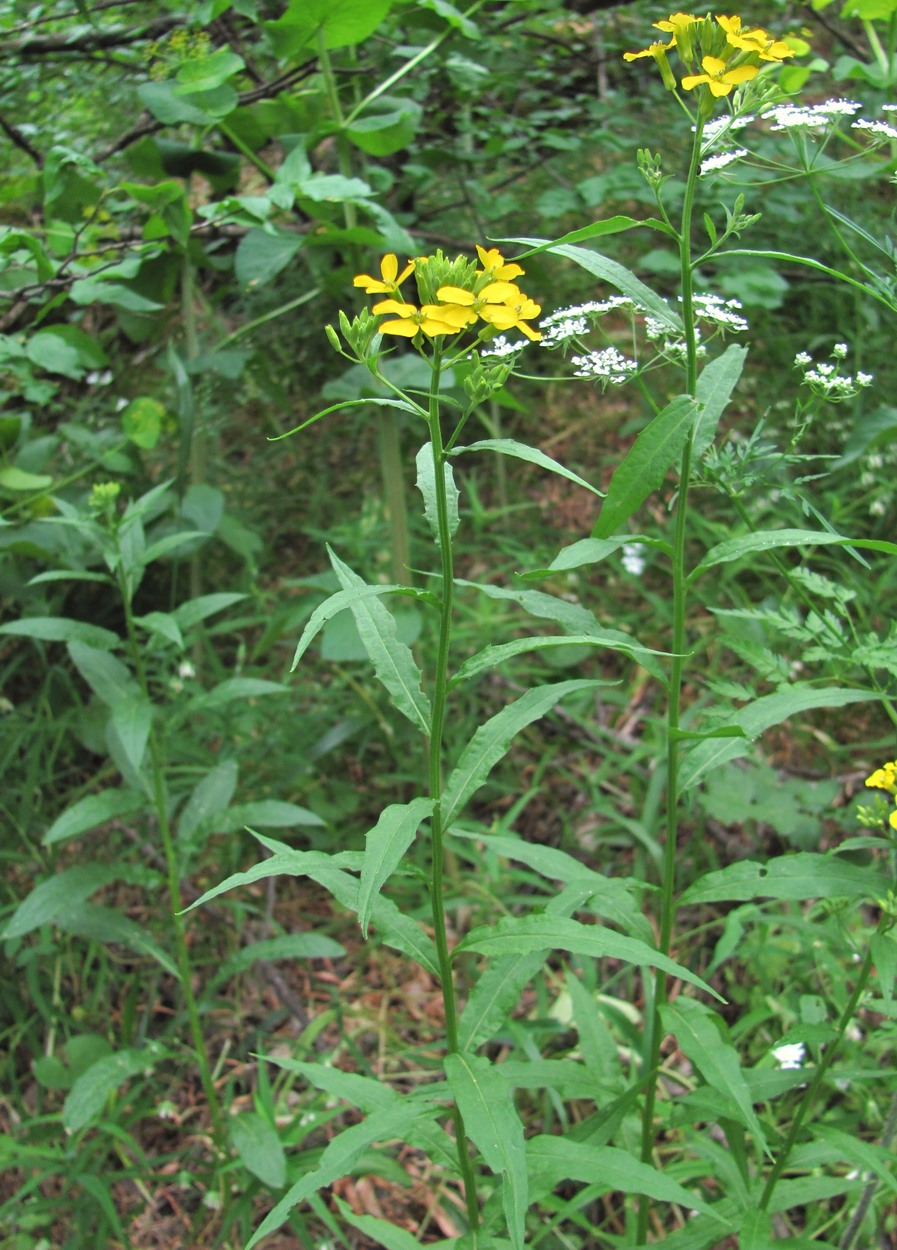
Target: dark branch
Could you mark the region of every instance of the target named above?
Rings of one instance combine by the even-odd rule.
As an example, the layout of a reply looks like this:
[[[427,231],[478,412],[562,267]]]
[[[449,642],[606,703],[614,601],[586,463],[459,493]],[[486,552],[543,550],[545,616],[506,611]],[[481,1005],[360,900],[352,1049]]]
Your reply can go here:
[[[43,168],[44,162],[44,157],[13,124],[0,113],[0,127],[11,141],[31,158],[39,168]]]

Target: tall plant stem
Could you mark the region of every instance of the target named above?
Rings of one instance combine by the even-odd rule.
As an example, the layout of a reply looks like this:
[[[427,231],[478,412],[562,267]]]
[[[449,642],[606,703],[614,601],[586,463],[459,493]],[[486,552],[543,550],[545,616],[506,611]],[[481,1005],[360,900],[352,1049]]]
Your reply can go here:
[[[445,848],[441,805],[443,740],[446,712],[449,651],[452,627],[454,584],[452,539],[445,479],[446,455],[442,438],[439,404],[439,389],[442,359],[439,345],[435,348],[429,401],[428,420],[433,455],[441,583],[441,606],[428,755],[428,789],[434,805],[431,821],[432,864],[430,886],[432,914],[446,1024],[446,1043],[449,1054],[459,1053],[457,1008],[446,928],[444,894]],[[476,1193],[476,1182],[468,1149],[465,1125],[459,1108],[455,1104],[452,1113],[455,1130],[459,1163],[471,1231],[475,1233],[479,1224],[479,1210]]]
[[[168,815],[168,799],[165,781],[164,753],[155,730],[151,727],[148,740],[153,802],[166,866],[166,875],[176,960],[188,1023],[200,1077],[210,1116],[213,1142],[217,1156],[223,1156],[225,1148],[225,1125],[221,1106],[208,1057],[198,1004],[192,985],[193,970],[186,939],[177,851]],[[133,617],[130,588],[120,560],[118,579],[124,610],[127,641],[132,664],[144,701],[150,703],[149,684]]]
[[[692,440],[688,438],[682,457],[675,514],[672,562],[673,599],[672,652],[666,719],[666,808],[665,839],[661,871],[659,950],[665,955],[670,954],[675,913],[675,875],[679,808],[680,718],[685,659],[687,596],[687,575],[685,553],[687,530],[688,495],[692,460]],[[703,118],[698,116],[683,205],[679,238],[682,306],[686,351],[686,375],[685,394],[695,397],[697,388],[697,342],[694,321],[691,241],[691,226],[700,161]],[[654,1146],[654,1117],[662,1036],[660,1011],[666,1001],[667,980],[665,971],[656,970],[647,1007],[644,1071],[652,1076],[647,1086],[642,1116],[641,1157],[643,1162],[651,1163]],[[641,1197],[638,1209],[637,1245],[645,1245],[648,1230],[649,1198]]]

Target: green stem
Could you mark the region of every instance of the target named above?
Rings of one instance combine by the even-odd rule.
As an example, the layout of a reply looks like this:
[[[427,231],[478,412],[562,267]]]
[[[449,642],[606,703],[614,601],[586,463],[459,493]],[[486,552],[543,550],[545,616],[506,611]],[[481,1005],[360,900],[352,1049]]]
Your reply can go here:
[[[166,866],[167,885],[176,958],[190,1033],[210,1116],[213,1141],[217,1156],[224,1157],[226,1139],[224,1119],[207,1052],[197,1000],[192,985],[193,973],[182,914],[183,908],[177,851],[169,820],[164,758],[157,733],[151,727],[148,742],[151,769],[152,795]],[[120,549],[117,576],[124,612],[127,643],[132,664],[144,701],[150,703],[149,683],[133,616],[130,588]]]
[[[448,690],[448,664],[452,625],[454,581],[452,540],[445,480],[446,455],[443,446],[439,405],[439,388],[442,363],[441,349],[437,344],[434,348],[433,370],[430,391],[428,421],[433,455],[441,579],[441,606],[428,755],[428,787],[434,806],[431,819],[432,865],[430,890],[435,939],[446,1022],[446,1041],[449,1054],[459,1053],[458,1017],[445,917],[444,894],[445,848],[441,805],[443,740]],[[459,1108],[455,1105],[452,1112],[455,1128],[458,1156],[471,1232],[475,1233],[479,1225],[479,1211],[476,1193],[476,1182],[468,1149],[465,1125]]]
[[[872,971],[874,961],[871,943],[868,943],[854,989],[839,1019],[834,1040],[827,1046],[821,1055],[812,1078],[797,1109],[784,1145],[778,1155],[766,1181],[759,1203],[759,1210],[766,1212],[776,1186],[786,1166],[804,1124],[814,1104],[827,1073],[838,1051],[847,1028],[853,1018]],[[886,914],[879,923],[877,933],[882,933],[892,922]]]
[[[664,955],[670,954],[675,913],[675,875],[678,823],[679,734],[686,634],[687,589],[688,583],[685,558],[688,494],[691,471],[692,444],[689,438],[683,451],[676,504],[672,558],[673,597],[672,659],[668,694],[667,725],[666,827],[662,866],[659,948]],[[679,238],[682,305],[686,350],[686,393],[695,397],[697,386],[697,343],[694,320],[691,245],[691,224],[700,163],[703,117],[698,116],[683,205]],[[662,1036],[660,1011],[666,1001],[667,977],[661,969],[654,974],[647,1010],[644,1071],[653,1075],[648,1084],[642,1114],[641,1160],[651,1164],[654,1148],[654,1117]],[[644,1245],[648,1234],[649,1198],[641,1197],[638,1208],[637,1245]]]

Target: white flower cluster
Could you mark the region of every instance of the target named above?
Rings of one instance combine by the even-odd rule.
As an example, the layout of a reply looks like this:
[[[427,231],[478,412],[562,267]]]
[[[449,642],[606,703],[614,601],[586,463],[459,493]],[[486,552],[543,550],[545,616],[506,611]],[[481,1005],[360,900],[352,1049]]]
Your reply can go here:
[[[724,115],[707,122],[704,127],[701,140],[701,149],[702,155],[709,151],[731,132],[742,129],[755,120],[755,116],[750,113],[736,117]]]
[[[860,118],[852,122],[852,128],[863,131],[873,138],[881,142],[889,140],[897,140],[897,128],[885,122]]]
[[[871,385],[873,381],[873,375],[860,371],[854,376],[840,373],[838,362],[846,358],[848,351],[847,343],[837,343],[831,354],[835,363],[823,362],[814,362],[810,354],[804,351],[798,353],[795,358],[795,366],[803,370],[803,380],[817,396],[831,402],[838,402],[852,398],[861,390]]]
[[[590,352],[586,355],[573,357],[572,362],[575,367],[575,376],[600,381],[603,386],[624,384],[638,369],[636,362],[626,357],[614,347],[608,347],[602,350]]]
[[[526,341],[522,340],[514,343],[508,341],[504,335],[499,335],[479,350],[479,358],[503,358],[514,355],[526,346]]]
[[[833,99],[820,104],[801,106],[782,104],[774,106],[764,114],[764,119],[771,121],[771,130],[776,131],[795,129],[820,129],[833,125],[840,117],[851,117],[860,110],[861,106],[858,102],[842,99]]]
[[[733,150],[722,152],[708,157],[702,161],[700,168],[700,176],[704,176],[721,171],[729,165],[741,159],[748,154],[747,149],[743,148],[738,148]]]
[[[780,1068],[786,1070],[797,1070],[802,1067],[806,1054],[806,1046],[802,1043],[786,1043],[774,1048],[771,1053]]]
[[[631,299],[624,296],[612,296],[602,301],[591,301],[561,309],[542,319],[539,326],[542,333],[541,346],[550,348],[587,333],[590,327],[590,319],[600,316],[612,311],[623,309],[634,312],[644,311]]]
[[[635,542],[623,544],[621,564],[630,575],[637,577],[641,575],[645,568],[646,562],[644,552],[646,546],[642,543]]]
[[[669,324],[648,314],[644,321],[646,337],[657,345],[659,353],[672,361],[679,361],[684,359],[686,354],[686,344],[683,338],[677,337],[675,332]],[[697,354],[700,358],[706,355],[706,347],[700,344],[700,329],[695,326],[695,338]]]
[[[747,320],[739,314],[743,306],[737,299],[724,300],[715,294],[698,294],[693,297],[693,307],[697,317],[718,327],[735,332],[745,332],[749,327]]]
[[[590,327],[588,322],[584,316],[576,315],[569,315],[559,320],[555,313],[554,318],[545,320],[539,324],[542,332],[541,347],[552,347],[573,338],[579,337],[588,333]]]

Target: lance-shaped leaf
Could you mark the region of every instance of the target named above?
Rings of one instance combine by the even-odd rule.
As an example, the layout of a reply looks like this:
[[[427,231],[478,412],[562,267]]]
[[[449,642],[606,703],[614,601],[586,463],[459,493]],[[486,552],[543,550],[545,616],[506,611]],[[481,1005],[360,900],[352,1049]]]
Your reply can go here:
[[[593,538],[609,538],[637,510],[649,495],[660,487],[670,466],[682,451],[691,432],[699,407],[691,396],[681,395],[672,400],[643,430],[622,462],[614,473],[597,522],[593,530]]]
[[[492,1172],[502,1177],[502,1199],[509,1235],[515,1250],[523,1250],[525,1235],[525,1218],[528,1205],[528,1182],[523,1127],[514,1105],[512,1089],[495,1066],[487,1058],[466,1054],[446,1055],[445,1068],[449,1087],[463,1117],[466,1130]]]
[[[453,455],[477,451],[491,451],[526,461],[565,478],[596,495],[603,496],[603,492],[560,463],[538,449],[512,439],[488,439],[478,441],[471,445],[455,447],[451,453]]]
[[[889,887],[886,876],[865,866],[854,864],[833,853],[797,852],[772,859],[763,864],[747,861],[732,864],[723,869],[707,873],[685,891],[681,900],[682,906],[724,901],[746,901],[762,898],[796,901],[818,898],[873,898],[884,895]]]
[[[416,458],[417,474],[416,484],[423,498],[425,515],[432,533],[438,544],[440,540],[436,491],[436,481],[432,443],[428,441],[419,451]],[[458,507],[459,493],[454,481],[452,466],[446,462],[443,466],[450,536],[454,536],[460,523]]]
[[[442,814],[444,827],[448,828],[471,796],[485,781],[494,765],[506,754],[514,737],[520,730],[540,718],[567,694],[595,686],[597,682],[580,679],[530,689],[516,701],[504,708],[478,729],[462,753],[455,768],[448,779],[442,797]]]
[[[746,555],[753,555],[774,549],[829,545],[848,546],[877,551],[891,555],[897,555],[897,544],[881,540],[854,539],[830,532],[786,528],[778,530],[755,532],[727,540],[709,550],[691,574],[692,579],[714,566],[736,560]]]
[[[772,727],[802,712],[822,707],[836,707],[881,698],[877,693],[841,688],[818,688],[804,682],[755,700],[730,716],[733,727],[743,730],[744,738],[715,738],[702,741],[688,751],[680,771],[679,784],[681,793],[693,785],[710,770],[747,752],[748,742]]]
[[[618,1148],[593,1145],[574,1140],[567,1136],[538,1135],[526,1142],[526,1154],[531,1179],[549,1189],[570,1180],[597,1186],[606,1191],[644,1194],[659,1201],[673,1202],[718,1218],[712,1208],[695,1195],[650,1165],[637,1161],[629,1151]]]
[[[543,967],[542,951],[519,955],[513,954],[494,960],[476,980],[462,1012],[459,1023],[459,1045],[463,1051],[472,1051],[494,1035],[518,1001],[521,989]]]
[[[626,268],[617,262],[594,251],[567,243],[530,238],[515,238],[504,241],[516,243],[570,259],[602,282],[609,283],[643,309],[659,319],[672,330],[682,333],[682,322],[677,312]]]
[[[760,1152],[770,1153],[763,1129],[753,1107],[752,1099],[740,1065],[737,1053],[729,1038],[725,1024],[706,1006],[694,1000],[679,996],[674,1004],[666,1004],[661,1009],[664,1028],[675,1036],[680,1049],[699,1070],[707,1082],[721,1098],[721,1112],[727,1103],[737,1110],[737,1117],[752,1134]]]
[[[697,397],[701,407],[693,430],[693,451],[696,458],[701,456],[712,443],[719,420],[727,406],[733,390],[740,377],[748,349],[737,344],[730,344],[724,353],[705,366],[697,381]]]
[[[265,1237],[283,1224],[292,1210],[323,1187],[346,1175],[361,1155],[375,1142],[383,1142],[404,1137],[416,1120],[427,1114],[435,1114],[435,1109],[429,1109],[410,1098],[404,1098],[402,1102],[374,1112],[333,1139],[323,1151],[316,1170],[305,1174],[294,1184],[264,1219],[247,1244],[246,1250],[251,1250]]]
[[[599,925],[586,925],[569,918],[543,914],[525,916],[505,916],[493,926],[479,926],[466,935],[454,949],[453,956],[470,950],[490,956],[497,956],[541,950],[558,949],[594,958],[611,958],[641,966],[653,967],[693,984],[723,1002],[721,997],[699,977],[680,964],[652,948],[644,942]]]
[[[388,594],[401,594],[432,603],[434,598],[429,592],[417,591],[399,584],[369,585],[363,583],[350,591],[342,590],[332,595],[315,609],[307,622],[299,641],[293,660],[291,670],[295,669],[308,647],[327,622],[339,613],[365,600]]]
[[[421,822],[433,812],[433,800],[426,798],[418,798],[406,804],[393,804],[384,809],[375,827],[368,831],[358,894],[358,917],[363,933],[366,938],[374,900],[383,885],[397,866],[414,839]]]
[[[398,639],[395,619],[384,604],[377,598],[358,598],[350,606],[361,638],[378,678],[386,689],[396,709],[406,716],[424,736],[429,736],[431,711],[429,701],[421,688],[421,674],[409,646]],[[331,562],[344,591],[350,592],[365,589],[366,583],[336,556],[333,551],[329,550]]]
[[[452,685],[459,683],[484,671],[496,667],[508,659],[525,652],[567,646],[603,647],[620,651],[649,668],[660,667],[650,657],[665,654],[641,646],[629,636],[618,630],[596,629],[595,634],[545,635],[515,639],[507,643],[488,646],[464,662],[452,679]]]

